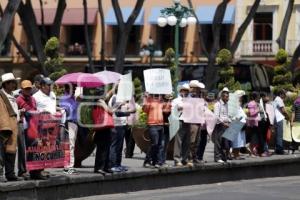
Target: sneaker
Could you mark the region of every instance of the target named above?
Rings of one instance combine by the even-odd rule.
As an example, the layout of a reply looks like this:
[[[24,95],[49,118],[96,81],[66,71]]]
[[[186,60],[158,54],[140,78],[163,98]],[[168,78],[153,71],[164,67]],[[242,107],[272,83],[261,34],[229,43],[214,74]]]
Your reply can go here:
[[[226,163],[222,160],[220,159],[215,162],[219,163]]]
[[[176,162],[175,165],[177,167],[182,167],[184,165],[180,162]]]
[[[122,172],[124,172],[128,171],[128,168],[126,166],[122,166],[122,165],[118,167]]]
[[[169,168],[171,166],[166,163],[163,164],[160,166],[164,168]]]
[[[194,160],[194,164],[197,165],[204,165],[205,163],[205,161],[203,160],[196,159],[198,160]]]
[[[147,162],[143,164],[143,167],[146,168],[151,168],[153,166],[149,163]]]
[[[191,162],[187,162],[186,166],[187,165],[189,167],[193,167],[195,165]]]
[[[79,173],[76,169],[72,168],[67,168],[63,170],[65,174],[72,175],[78,175]]]
[[[123,171],[118,167],[112,167],[110,170],[114,173],[118,173]]]
[[[25,180],[29,180],[30,179],[30,175],[27,173],[23,173],[17,176],[20,177],[24,179]]]
[[[155,164],[154,167],[155,168],[159,169],[160,168],[163,166],[159,164]]]

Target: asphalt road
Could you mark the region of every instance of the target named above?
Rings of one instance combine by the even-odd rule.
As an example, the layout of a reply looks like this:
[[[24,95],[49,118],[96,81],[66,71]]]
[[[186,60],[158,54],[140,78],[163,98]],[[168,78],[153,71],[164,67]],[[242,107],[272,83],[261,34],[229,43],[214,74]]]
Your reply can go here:
[[[245,180],[233,182],[228,182],[213,184],[169,188],[167,189],[142,191],[118,194],[93,196],[73,199],[74,200],[99,200],[97,199],[106,200],[127,200],[131,199],[138,200],[252,200],[256,199],[269,200],[300,200],[300,176],[296,176],[290,177],[271,178],[263,179]]]

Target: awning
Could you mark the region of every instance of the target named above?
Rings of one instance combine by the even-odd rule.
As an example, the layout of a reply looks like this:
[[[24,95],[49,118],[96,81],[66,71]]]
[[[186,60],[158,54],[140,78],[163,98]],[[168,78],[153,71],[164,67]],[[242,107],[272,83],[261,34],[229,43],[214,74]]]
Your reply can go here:
[[[217,6],[215,5],[211,5],[213,6],[201,6],[197,8],[196,13],[197,16],[200,24],[212,24],[213,22],[213,20]],[[223,20],[223,24],[234,24],[235,20],[235,6],[232,5],[228,5],[226,10],[225,15]]]
[[[110,8],[110,9],[106,15],[105,18],[105,23],[108,25],[117,25],[118,23],[116,18],[115,13],[113,8]],[[121,10],[123,17],[124,22],[126,22],[128,19],[133,10],[133,8],[131,7],[122,7]],[[142,9],[139,14],[135,21],[134,25],[143,25],[144,23],[144,10]]]
[[[154,7],[151,9],[151,13],[149,17],[149,20],[148,20],[150,24],[157,24],[157,20],[161,15],[161,10],[164,8],[162,7]]]
[[[62,25],[83,25],[84,23],[84,13],[83,8],[69,8],[64,11],[64,13],[62,21]],[[48,9],[44,9],[44,24],[47,25],[52,25],[54,21],[56,10],[57,9],[49,8]],[[97,9],[95,8],[88,8],[87,13],[88,11],[88,17],[87,21],[89,25],[91,25],[95,24],[96,15],[97,13]],[[41,14],[41,10],[39,9],[35,9],[34,11],[38,25],[42,25]]]

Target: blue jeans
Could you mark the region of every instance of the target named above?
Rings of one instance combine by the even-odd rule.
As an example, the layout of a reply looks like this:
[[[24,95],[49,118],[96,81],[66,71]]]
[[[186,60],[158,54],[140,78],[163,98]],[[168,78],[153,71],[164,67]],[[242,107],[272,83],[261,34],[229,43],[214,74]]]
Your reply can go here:
[[[278,153],[282,153],[283,149],[284,151],[283,144],[283,119],[282,121],[276,122],[275,123],[275,131],[276,137],[275,152]]]
[[[165,140],[164,131],[164,127],[161,125],[152,125],[148,128],[150,140],[151,144],[146,155],[145,162],[146,163],[151,163],[152,161],[152,165],[158,164],[161,165],[165,162],[164,161],[163,154],[162,153],[165,145],[164,138]]]
[[[111,130],[111,138],[110,155],[110,166],[112,167],[116,167],[121,166],[122,156],[123,145],[124,141],[125,133],[127,126],[117,126]]]

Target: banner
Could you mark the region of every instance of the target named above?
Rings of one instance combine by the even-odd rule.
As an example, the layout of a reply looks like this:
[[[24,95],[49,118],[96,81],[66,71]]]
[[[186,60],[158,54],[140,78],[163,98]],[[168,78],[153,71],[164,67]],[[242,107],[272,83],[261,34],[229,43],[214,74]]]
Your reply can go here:
[[[244,127],[245,123],[238,121],[235,121],[231,122],[229,126],[225,131],[222,136],[222,137],[227,139],[231,141],[234,141],[235,140],[242,129]]]
[[[48,168],[64,167],[68,165],[70,160],[69,144],[69,140],[68,135],[61,131],[61,127],[60,125],[62,118],[62,114],[52,115],[48,113],[31,112],[26,114],[26,119],[28,123],[28,128],[25,132],[26,136],[25,142],[26,146],[26,157],[27,159],[26,164],[27,170],[38,170]]]
[[[172,84],[170,70],[168,69],[163,69],[155,68],[157,69],[152,69],[144,70],[144,79],[146,91],[147,92],[151,94],[171,94],[172,92]]]
[[[132,99],[133,93],[132,73],[129,73],[125,75],[122,75],[120,81],[118,85],[117,100],[115,101],[120,102],[130,101]]]
[[[183,108],[181,117],[184,122],[187,123],[200,124],[204,124],[205,122],[205,104],[204,99],[200,98],[183,98],[182,103],[183,101],[182,106]]]
[[[172,109],[171,113],[168,118],[169,124],[169,140],[171,140],[177,133],[180,127],[179,117],[180,113],[178,112],[177,107],[176,109]]]

